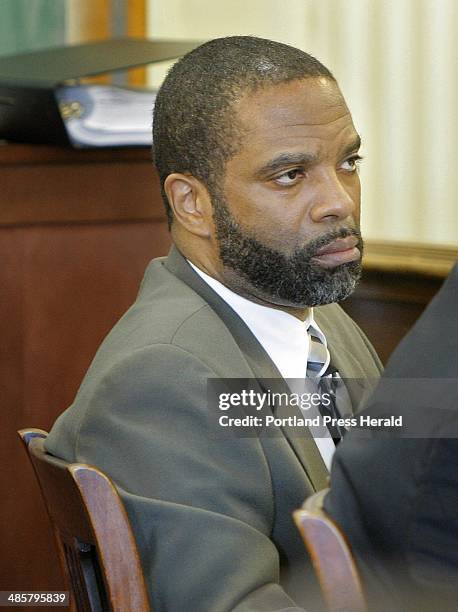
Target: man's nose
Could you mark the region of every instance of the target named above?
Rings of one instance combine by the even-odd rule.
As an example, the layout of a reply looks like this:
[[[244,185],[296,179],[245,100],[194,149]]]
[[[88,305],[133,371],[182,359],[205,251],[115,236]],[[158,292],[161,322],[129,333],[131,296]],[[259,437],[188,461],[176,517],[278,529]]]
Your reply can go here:
[[[359,212],[359,189],[352,189],[350,193],[346,188],[338,174],[336,172],[327,174],[323,177],[317,189],[315,201],[311,210],[311,217],[313,221],[317,223],[325,221],[339,221],[351,216],[358,216]]]

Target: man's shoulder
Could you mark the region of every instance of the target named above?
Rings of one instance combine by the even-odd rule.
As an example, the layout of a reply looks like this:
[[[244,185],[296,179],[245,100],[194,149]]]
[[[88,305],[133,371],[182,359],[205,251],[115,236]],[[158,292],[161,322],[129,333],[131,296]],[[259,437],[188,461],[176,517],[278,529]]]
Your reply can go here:
[[[152,260],[147,269],[137,299],[111,330],[101,344],[82,382],[72,406],[61,415],[55,425],[48,441],[48,448],[57,455],[72,459],[81,424],[97,417],[108,396],[114,410],[136,403],[135,410],[140,413],[144,404],[149,406],[152,391],[171,395],[177,390],[183,389],[186,380],[195,378],[200,380],[208,376],[250,378],[250,370],[236,342],[223,322],[204,299],[169,271],[164,264],[164,258]]]
[[[112,333],[124,332],[125,328],[129,328],[129,341],[135,343],[167,343],[172,342],[177,333],[186,323],[198,326],[205,323],[209,325],[220,323],[207,302],[190,287],[168,270],[165,264],[167,258],[159,258],[150,262],[145,272],[137,298],[131,307],[113,329]]]
[[[343,329],[343,333],[353,332],[355,328],[359,330],[359,328],[355,322],[344,310],[339,304],[334,303],[323,305],[322,306],[314,307],[314,316],[317,322],[321,325],[330,327],[332,332],[335,332]]]
[[[216,344],[235,348],[236,344],[224,323],[207,302],[193,289],[167,269],[165,257],[151,261],[146,270],[137,299],[111,330],[100,347],[93,365],[120,359],[129,354],[143,350],[149,347],[174,346],[198,356],[213,355],[212,347]]]

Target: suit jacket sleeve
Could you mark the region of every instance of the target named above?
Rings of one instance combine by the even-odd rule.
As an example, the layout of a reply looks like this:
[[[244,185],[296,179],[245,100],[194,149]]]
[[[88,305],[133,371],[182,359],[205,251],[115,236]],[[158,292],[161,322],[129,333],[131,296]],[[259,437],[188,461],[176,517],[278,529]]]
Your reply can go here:
[[[69,426],[70,415],[66,415],[64,427],[58,420],[47,441],[49,452],[66,458],[95,464],[111,476],[118,485],[133,527],[139,548],[154,610],[193,610],[197,612],[301,610],[279,586],[279,558],[277,550],[270,538],[274,517],[274,503],[268,465],[259,440],[254,437],[238,437],[213,426],[206,399],[206,378],[217,376],[208,366],[192,354],[176,346],[164,344],[138,349],[119,361],[94,384],[80,390],[77,400],[87,405],[83,418]],[[74,455],[70,458],[67,443],[74,447]]]

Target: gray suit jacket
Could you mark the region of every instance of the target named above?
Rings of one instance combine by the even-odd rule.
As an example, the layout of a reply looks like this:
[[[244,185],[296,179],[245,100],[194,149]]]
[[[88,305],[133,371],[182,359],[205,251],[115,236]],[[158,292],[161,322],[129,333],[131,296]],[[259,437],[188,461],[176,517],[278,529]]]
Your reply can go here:
[[[58,418],[47,440],[48,451],[69,461],[81,461],[97,465],[114,479],[119,487],[137,539],[154,610],[203,612],[297,610],[314,600],[305,578],[312,575],[304,549],[290,515],[311,492],[326,486],[327,470],[307,429],[299,437],[292,431],[278,429],[277,435],[215,435],[206,400],[207,378],[277,378],[284,384],[272,361],[238,315],[193,271],[175,247],[167,257],[150,262],[138,298],[101,345],[72,406]],[[316,320],[327,337],[333,363],[344,377],[378,377],[380,370],[378,357],[360,330],[337,304],[316,308]]]

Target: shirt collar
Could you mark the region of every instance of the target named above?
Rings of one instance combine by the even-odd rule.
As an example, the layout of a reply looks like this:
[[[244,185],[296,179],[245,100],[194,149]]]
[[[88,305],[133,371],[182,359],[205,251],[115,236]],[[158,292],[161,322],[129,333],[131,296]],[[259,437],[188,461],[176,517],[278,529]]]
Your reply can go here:
[[[306,319],[302,321],[290,314],[278,309],[258,304],[249,300],[234,292],[220,282],[199,269],[193,263],[188,261],[192,268],[237,314],[241,317],[272,359],[284,378],[304,378],[310,346],[307,329],[316,336],[327,346],[326,338],[314,320],[313,308],[310,308]]]

